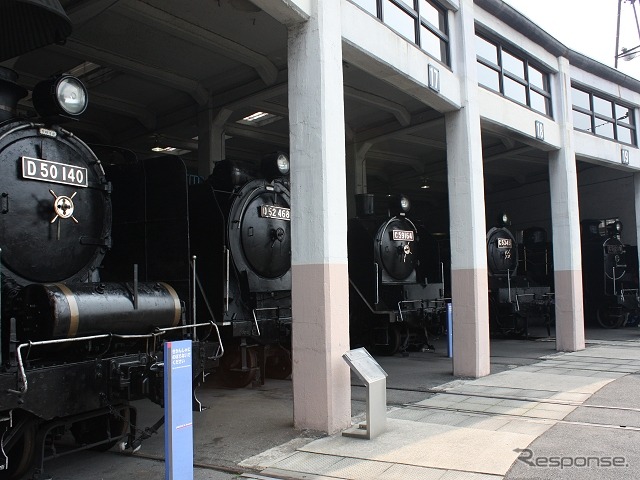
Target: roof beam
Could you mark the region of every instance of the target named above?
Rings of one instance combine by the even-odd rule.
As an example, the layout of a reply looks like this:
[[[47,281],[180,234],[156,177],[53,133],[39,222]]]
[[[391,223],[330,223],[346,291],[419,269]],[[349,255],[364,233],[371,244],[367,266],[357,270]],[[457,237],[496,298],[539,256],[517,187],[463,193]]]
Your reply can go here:
[[[267,57],[250,49],[243,45],[183,19],[170,14],[147,3],[135,0],[131,2],[119,3],[117,12],[157,30],[210,50],[214,50],[218,54],[233,60],[238,61],[255,69],[258,74],[265,84],[272,85],[277,81],[278,69]]]
[[[407,109],[403,106],[379,96],[363,91],[347,85],[344,85],[344,96],[362,103],[375,107],[393,114],[401,125],[401,126],[406,127],[411,124],[411,115]]]
[[[115,70],[127,73],[134,76],[146,78],[146,79],[187,93],[200,105],[206,105],[209,95],[207,91],[199,82],[174,73],[165,69],[143,63],[142,61],[111,52],[105,51],[73,39],[68,39],[64,46],[51,46],[46,48],[55,49],[63,53],[74,55],[83,60],[88,60],[101,65],[110,67]]]

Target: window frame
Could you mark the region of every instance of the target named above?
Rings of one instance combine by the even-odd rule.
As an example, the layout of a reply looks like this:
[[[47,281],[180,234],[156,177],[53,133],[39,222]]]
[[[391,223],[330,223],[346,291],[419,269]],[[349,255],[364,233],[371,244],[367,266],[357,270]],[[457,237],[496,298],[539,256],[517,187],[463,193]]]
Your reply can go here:
[[[441,63],[450,68],[451,61],[448,12],[449,10],[435,0],[375,0],[376,8],[376,17],[401,37],[415,45]],[[390,4],[399,9],[410,18],[413,23],[413,40],[408,38],[384,20],[384,12],[385,4]],[[444,30],[440,29],[439,25],[433,25],[425,16],[421,15],[421,8],[422,2],[428,3],[443,16],[444,24]],[[437,53],[425,48],[422,38],[423,34],[422,27],[439,41],[440,49]],[[368,14],[373,14],[363,6],[359,5],[358,0],[349,0]]]
[[[520,52],[516,49],[506,46],[502,43],[481,32],[476,29],[475,34],[475,40],[480,39],[494,47],[495,47],[497,64],[490,60],[485,58],[479,54],[476,46],[476,63],[481,65],[497,73],[498,79],[499,91],[478,81],[478,85],[491,91],[499,94],[505,98],[540,114],[553,118],[553,110],[551,90],[550,73],[539,63]],[[505,78],[523,87],[525,91],[525,104],[515,98],[505,93]],[[524,79],[506,69],[503,60],[503,54],[506,54],[522,62]],[[541,75],[548,91],[531,82],[530,73],[530,69],[533,69]],[[545,111],[541,111],[531,105],[532,92],[542,97],[545,103]]]
[[[636,108],[630,104],[625,103],[613,97],[594,90],[582,85],[571,82],[572,99],[576,90],[587,95],[589,103],[589,109],[577,105],[572,101],[572,112],[577,112],[590,118],[590,128],[586,130],[578,127],[574,124],[574,130],[582,132],[619,143],[636,147],[638,146],[637,130],[637,126],[635,122],[635,114]],[[611,103],[611,116],[596,111],[594,98]],[[596,127],[604,125],[602,122],[613,124],[613,138],[608,136],[596,133]],[[630,131],[632,144],[620,139],[619,128]],[[630,114],[625,117],[617,118],[617,107],[622,107]],[[596,124],[599,120],[600,125]]]

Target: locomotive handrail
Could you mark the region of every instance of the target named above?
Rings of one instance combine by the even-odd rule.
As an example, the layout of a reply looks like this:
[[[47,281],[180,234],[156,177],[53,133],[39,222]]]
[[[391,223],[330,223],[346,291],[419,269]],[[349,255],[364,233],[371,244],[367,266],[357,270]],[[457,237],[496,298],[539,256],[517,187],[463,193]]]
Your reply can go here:
[[[402,300],[398,302],[398,310],[400,317],[400,321],[404,322],[404,319],[402,313],[402,304],[405,303],[411,303],[415,304],[416,303],[420,303],[422,309],[423,307],[424,309],[423,304],[425,301],[424,299],[417,299],[415,300]],[[429,300],[426,300],[427,304]]]
[[[535,298],[535,293],[528,293],[520,294],[516,293],[515,298],[516,296],[516,311],[520,311],[519,297],[522,297],[531,296]]]
[[[375,314],[380,312],[375,311],[371,306],[362,293],[355,284],[351,278],[349,278],[349,282],[350,284],[358,294],[361,298],[370,311]]]
[[[190,324],[173,327],[158,328],[157,331],[164,333],[164,332],[188,328],[195,328],[208,325],[215,329],[218,339],[218,350],[212,359],[216,359],[222,357],[224,354],[224,349],[219,330],[218,326],[212,321],[194,324]],[[220,354],[218,355],[218,351]]]
[[[279,310],[279,307],[261,307],[263,308],[258,308],[252,309],[252,313],[257,332],[257,335],[261,335],[257,319],[256,312],[257,311],[275,310]]]
[[[218,338],[220,339],[218,328],[212,321],[198,324],[180,326],[174,327],[158,328],[155,332],[148,334],[134,334],[130,335],[112,334],[103,334],[80,337],[38,341],[34,342],[30,341],[19,345],[16,350],[16,354],[18,366],[19,382],[18,390],[8,389],[8,392],[19,395],[24,395],[28,389],[28,383],[21,350],[26,347],[30,349],[35,346],[51,345],[83,341],[94,340],[109,338],[132,339],[145,339],[155,338],[166,333],[168,331],[186,328],[192,328],[201,326],[212,325],[218,333]],[[219,349],[223,352],[220,356],[224,353],[221,340],[219,340]]]

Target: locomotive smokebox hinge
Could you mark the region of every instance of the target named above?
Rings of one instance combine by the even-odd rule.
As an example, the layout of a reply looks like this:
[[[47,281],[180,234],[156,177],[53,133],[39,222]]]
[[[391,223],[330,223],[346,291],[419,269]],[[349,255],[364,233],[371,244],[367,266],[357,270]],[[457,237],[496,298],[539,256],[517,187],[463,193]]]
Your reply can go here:
[[[9,211],[9,195],[7,192],[3,192],[0,196],[0,202],[1,202],[0,206],[0,210],[2,214],[7,214]]]

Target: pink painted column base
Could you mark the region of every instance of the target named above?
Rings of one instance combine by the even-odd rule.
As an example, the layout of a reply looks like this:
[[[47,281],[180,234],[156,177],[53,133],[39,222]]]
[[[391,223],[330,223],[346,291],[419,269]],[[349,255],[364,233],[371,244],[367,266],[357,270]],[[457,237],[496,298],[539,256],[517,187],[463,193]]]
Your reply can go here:
[[[293,297],[293,367],[294,427],[313,429],[333,434],[351,426],[351,402],[350,369],[341,356],[349,350],[349,311],[348,288],[348,268],[346,264],[325,264],[321,265],[292,265]]]
[[[490,374],[489,314],[488,316],[488,273],[486,269],[461,269],[452,271],[452,296],[454,300],[452,307],[453,315],[453,372],[455,376],[472,377],[481,377]]]
[[[582,275],[580,271],[555,271],[555,301],[556,305],[555,309],[556,315],[555,327],[556,331],[556,349],[559,351],[577,351],[585,348],[584,320],[582,297]]]

